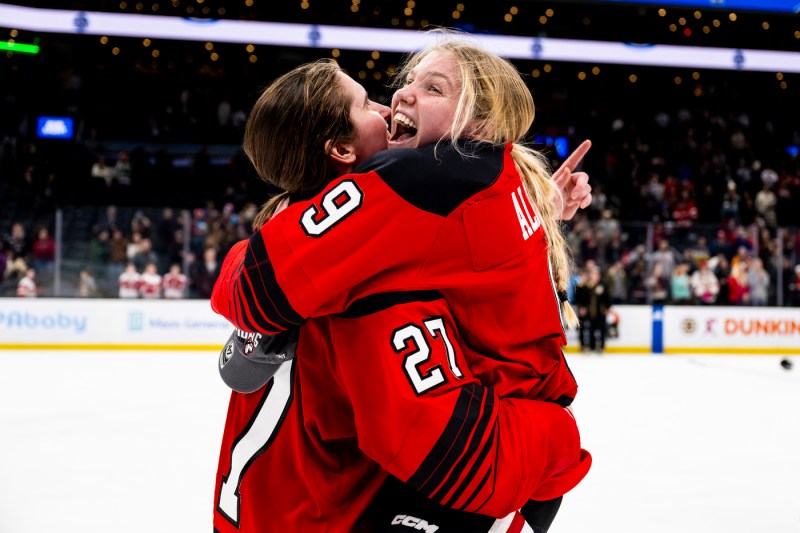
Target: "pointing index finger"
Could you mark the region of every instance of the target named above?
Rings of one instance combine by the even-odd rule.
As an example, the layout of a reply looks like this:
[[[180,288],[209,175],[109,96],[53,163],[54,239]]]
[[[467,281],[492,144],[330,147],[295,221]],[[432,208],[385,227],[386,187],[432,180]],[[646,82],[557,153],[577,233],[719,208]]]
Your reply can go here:
[[[579,164],[591,147],[591,140],[586,140],[582,142],[564,162],[561,167],[567,167],[571,171],[575,169]]]

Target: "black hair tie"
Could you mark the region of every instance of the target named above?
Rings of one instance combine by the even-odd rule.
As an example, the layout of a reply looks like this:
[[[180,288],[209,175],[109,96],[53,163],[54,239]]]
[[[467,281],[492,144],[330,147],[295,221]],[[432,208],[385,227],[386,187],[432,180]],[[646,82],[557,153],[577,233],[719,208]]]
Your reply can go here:
[[[567,302],[568,300],[568,295],[566,291],[558,291],[557,293],[558,297],[561,302]]]

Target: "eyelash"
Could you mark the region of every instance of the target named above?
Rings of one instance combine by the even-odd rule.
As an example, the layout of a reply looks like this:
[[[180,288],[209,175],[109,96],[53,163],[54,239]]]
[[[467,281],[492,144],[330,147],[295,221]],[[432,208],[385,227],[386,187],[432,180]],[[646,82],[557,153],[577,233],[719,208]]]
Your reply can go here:
[[[436,86],[432,85],[426,86],[426,90],[435,92],[439,94],[442,94],[441,90],[439,90]],[[409,86],[413,83],[413,79],[406,79],[405,86]]]

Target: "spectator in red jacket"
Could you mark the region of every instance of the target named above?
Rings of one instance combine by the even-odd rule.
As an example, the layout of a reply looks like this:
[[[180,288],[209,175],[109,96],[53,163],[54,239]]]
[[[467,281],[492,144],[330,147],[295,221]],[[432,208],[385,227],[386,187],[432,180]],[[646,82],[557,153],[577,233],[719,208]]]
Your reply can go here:
[[[35,269],[43,275],[50,275],[53,271],[55,256],[55,241],[50,235],[47,227],[40,227],[37,233],[37,237],[32,246],[32,254],[34,258],[33,264]]]

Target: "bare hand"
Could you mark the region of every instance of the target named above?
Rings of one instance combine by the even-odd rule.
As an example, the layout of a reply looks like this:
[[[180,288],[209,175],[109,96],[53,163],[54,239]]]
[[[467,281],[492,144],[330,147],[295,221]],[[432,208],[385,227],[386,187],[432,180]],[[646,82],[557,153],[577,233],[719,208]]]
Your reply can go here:
[[[563,202],[560,220],[568,220],[572,218],[579,208],[584,209],[592,203],[591,187],[588,182],[589,178],[588,174],[584,172],[574,172],[591,146],[591,141],[587,140],[578,146],[575,150],[553,174],[552,178],[561,195]]]

